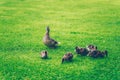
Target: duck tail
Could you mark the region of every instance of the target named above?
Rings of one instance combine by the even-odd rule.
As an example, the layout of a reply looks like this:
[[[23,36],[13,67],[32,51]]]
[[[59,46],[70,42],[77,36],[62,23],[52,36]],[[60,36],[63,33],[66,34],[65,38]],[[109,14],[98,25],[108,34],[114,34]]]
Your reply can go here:
[[[61,42],[57,42],[57,44],[61,44]]]

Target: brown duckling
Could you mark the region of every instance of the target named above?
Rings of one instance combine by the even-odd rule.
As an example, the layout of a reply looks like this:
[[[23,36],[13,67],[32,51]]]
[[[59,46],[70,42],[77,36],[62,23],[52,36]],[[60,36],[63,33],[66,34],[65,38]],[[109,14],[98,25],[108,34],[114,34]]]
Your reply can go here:
[[[69,52],[65,54],[62,59],[62,63],[65,61],[71,61],[73,57],[73,54],[70,52]]]
[[[97,46],[93,45],[91,45],[91,44],[86,47],[86,48],[88,51],[92,51],[97,50]]]
[[[83,48],[76,46],[75,49],[76,53],[81,55],[82,56],[86,56],[87,55],[89,51],[85,48]]]
[[[48,52],[44,50],[44,51],[41,52],[40,55],[42,59],[47,59],[48,57]]]
[[[107,58],[108,54],[107,50],[103,51],[95,50],[90,52],[89,52],[88,56],[95,58],[99,58],[98,57],[102,58],[106,56]]]
[[[50,33],[49,35],[50,29],[48,26],[46,29],[45,37],[44,35],[43,39],[43,43],[48,47],[56,47],[58,43],[58,42],[51,38],[50,37]]]

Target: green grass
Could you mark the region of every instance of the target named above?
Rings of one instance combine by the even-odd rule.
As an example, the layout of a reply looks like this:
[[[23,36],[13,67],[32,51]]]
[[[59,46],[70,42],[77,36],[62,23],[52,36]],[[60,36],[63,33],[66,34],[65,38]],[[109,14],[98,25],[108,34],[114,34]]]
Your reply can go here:
[[[91,1],[85,0],[33,0],[0,0],[0,80],[93,80],[120,80],[120,0],[89,0]],[[89,57],[85,57],[77,56],[74,50],[75,46],[80,46],[84,47],[89,44],[93,44],[97,45],[99,50],[108,50],[109,55],[107,58],[99,59],[94,59]],[[51,37],[55,39],[60,42],[61,42],[60,46],[56,49],[50,49],[45,46],[42,42],[42,38],[45,33],[45,29],[49,24],[51,31]],[[67,62],[61,65],[61,57],[67,52],[71,52],[75,55],[72,62]],[[47,50],[49,53],[49,59],[43,61],[38,54],[43,50]]]

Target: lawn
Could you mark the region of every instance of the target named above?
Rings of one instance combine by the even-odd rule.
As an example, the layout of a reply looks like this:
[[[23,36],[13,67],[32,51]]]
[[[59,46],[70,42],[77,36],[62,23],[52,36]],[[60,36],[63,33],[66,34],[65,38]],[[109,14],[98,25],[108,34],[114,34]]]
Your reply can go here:
[[[120,80],[120,0],[0,0],[0,80]],[[89,44],[93,44],[97,46],[99,50],[108,50],[108,57],[95,59],[87,56],[83,57],[78,55],[74,52],[75,47],[78,46],[84,47]],[[50,26],[51,31],[50,33],[51,37],[62,43],[55,49],[50,49],[43,44],[42,39],[45,33],[46,26]],[[62,64],[61,63],[62,56],[67,52],[72,52],[74,56],[72,62],[66,62]],[[43,50],[47,50],[49,55],[49,59],[44,60],[40,58],[40,54],[39,53]]]

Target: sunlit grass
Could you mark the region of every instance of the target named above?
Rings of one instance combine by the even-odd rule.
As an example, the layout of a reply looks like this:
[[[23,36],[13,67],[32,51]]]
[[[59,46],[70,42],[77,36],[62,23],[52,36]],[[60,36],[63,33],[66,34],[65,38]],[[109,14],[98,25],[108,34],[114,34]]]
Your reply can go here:
[[[120,23],[119,17],[120,11],[120,4],[119,0],[113,0],[115,1],[107,0],[90,0],[92,1],[84,0],[65,0],[67,1],[61,0],[43,0],[45,1],[37,0],[21,0],[17,1],[13,0],[12,1],[6,0],[1,0],[0,3],[0,64],[0,79],[3,80],[60,80],[92,80],[90,79],[97,80],[119,80],[120,71],[119,68],[120,67],[119,60],[120,53],[119,49],[120,45],[120,33],[119,29]],[[108,50],[109,54],[107,58],[99,59],[95,59],[88,57],[84,57],[77,55],[74,51],[75,46],[79,46],[84,47],[89,44],[93,44],[97,45],[99,50]],[[46,26],[50,26],[51,31],[50,33],[51,37],[55,39],[61,43],[57,49],[52,49],[48,48],[42,43],[42,39],[45,33]],[[72,52],[74,56],[72,62],[65,62],[61,65],[61,60],[63,56],[66,52]],[[40,51],[47,50],[49,58],[46,60],[40,59]]]

